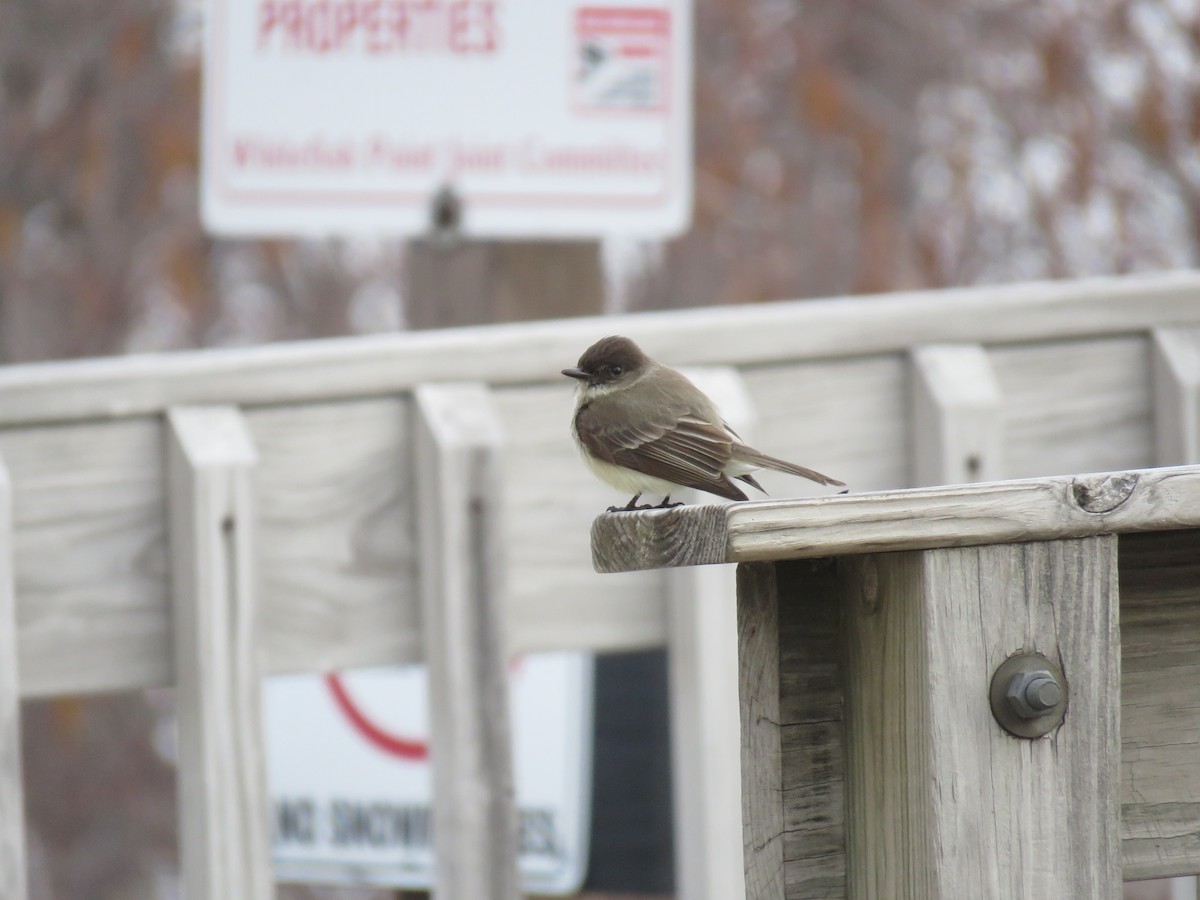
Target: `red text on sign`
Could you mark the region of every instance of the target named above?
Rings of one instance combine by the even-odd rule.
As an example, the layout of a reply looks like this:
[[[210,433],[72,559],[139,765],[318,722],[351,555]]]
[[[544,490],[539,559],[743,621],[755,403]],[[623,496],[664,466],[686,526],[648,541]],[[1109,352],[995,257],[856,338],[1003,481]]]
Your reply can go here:
[[[261,52],[305,53],[309,54],[364,53],[374,55],[405,53],[443,53],[467,55],[492,54],[499,48],[499,15],[501,0],[258,0],[257,49]]]

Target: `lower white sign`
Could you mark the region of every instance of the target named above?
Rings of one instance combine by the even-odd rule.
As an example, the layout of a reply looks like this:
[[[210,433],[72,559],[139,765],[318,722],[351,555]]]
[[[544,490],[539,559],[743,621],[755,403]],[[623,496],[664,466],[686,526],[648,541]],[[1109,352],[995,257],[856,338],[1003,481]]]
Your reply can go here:
[[[274,869],[279,880],[420,888],[430,888],[433,869],[432,775],[428,759],[427,690],[423,665],[362,670],[325,676],[278,676],[267,680],[264,697],[268,772],[273,808]],[[525,656],[512,666],[510,684],[521,875],[526,892],[571,895],[579,890],[586,874],[590,811],[593,659],[588,653],[545,653]]]

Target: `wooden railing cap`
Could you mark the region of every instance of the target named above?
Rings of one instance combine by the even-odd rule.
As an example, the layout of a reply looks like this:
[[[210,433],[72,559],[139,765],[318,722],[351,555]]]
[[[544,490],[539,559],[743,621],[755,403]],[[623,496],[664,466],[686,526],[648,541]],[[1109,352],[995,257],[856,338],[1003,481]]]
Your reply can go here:
[[[1080,537],[1096,534],[1200,528],[1200,465],[842,495],[814,499],[747,502],[601,514],[593,523],[591,535],[594,568],[602,573],[734,562],[779,560]]]

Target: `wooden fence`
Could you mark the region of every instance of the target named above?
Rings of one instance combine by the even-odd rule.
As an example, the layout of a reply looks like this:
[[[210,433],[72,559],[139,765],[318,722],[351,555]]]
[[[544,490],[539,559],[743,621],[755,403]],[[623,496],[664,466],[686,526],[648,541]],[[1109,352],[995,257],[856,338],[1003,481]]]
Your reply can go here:
[[[749,900],[805,900],[837,897],[912,900],[1121,897],[1123,878],[1197,872],[1200,864],[1200,466],[837,497],[604,515],[594,523],[593,551],[601,572],[743,561],[738,587],[745,876]],[[1033,676],[1051,692],[1026,695]]]
[[[262,675],[425,660],[431,667],[436,777],[439,857],[460,862],[440,871],[444,897],[512,896],[505,771],[508,750],[503,703],[480,693],[500,681],[502,653],[547,649],[614,650],[669,645],[676,774],[679,892],[690,900],[736,898],[742,889],[738,805],[737,666],[731,572],[720,567],[600,577],[590,570],[590,521],[612,498],[585,473],[567,436],[570,388],[557,373],[600,335],[627,332],[655,356],[692,372],[761,447],[846,479],[854,490],[1135,467],[1200,460],[1196,400],[1200,375],[1200,276],[1181,274],[588,319],[0,369],[0,897],[23,897],[17,698],[175,685],[179,695],[184,878],[188,897],[261,898],[270,894],[258,694]],[[804,486],[763,478],[776,497]],[[481,622],[464,647],[463,621]],[[478,785],[489,804],[454,785]]]

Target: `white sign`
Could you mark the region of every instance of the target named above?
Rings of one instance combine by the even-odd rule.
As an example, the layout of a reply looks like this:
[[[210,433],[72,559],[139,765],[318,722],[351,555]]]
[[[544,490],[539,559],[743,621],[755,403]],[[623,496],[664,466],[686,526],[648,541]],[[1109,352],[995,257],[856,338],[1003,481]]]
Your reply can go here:
[[[280,676],[267,679],[264,698],[268,777],[272,799],[275,871],[278,880],[422,888],[430,888],[433,866],[431,801],[432,777],[428,757],[427,695],[424,666],[409,666],[364,670],[328,676]],[[510,674],[515,782],[519,821],[519,865],[525,892],[571,895],[579,890],[586,874],[590,816],[593,657],[578,653],[542,653],[522,657]]]
[[[409,235],[430,230],[432,198],[445,187],[461,202],[461,232],[468,236],[531,237],[670,236],[685,229],[691,217],[691,0],[210,0],[206,40],[202,185],[204,219],[212,231],[235,234],[305,234],[366,231]]]

